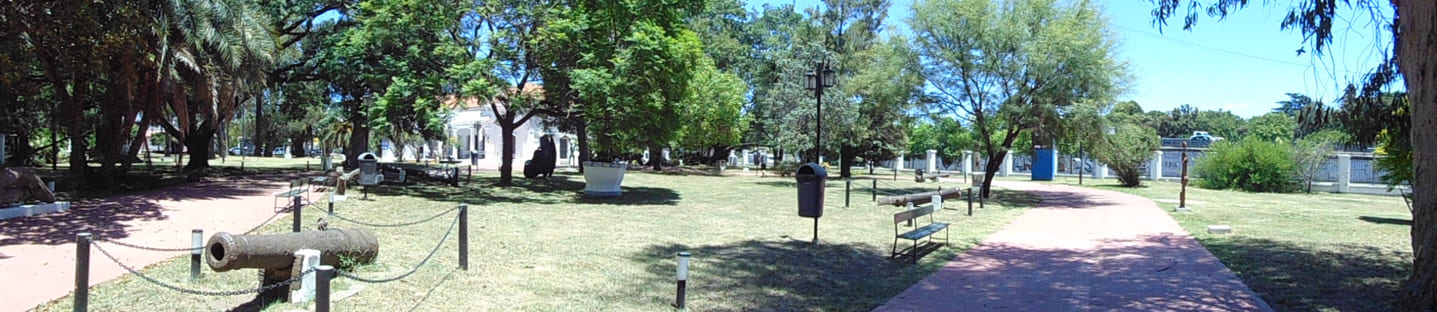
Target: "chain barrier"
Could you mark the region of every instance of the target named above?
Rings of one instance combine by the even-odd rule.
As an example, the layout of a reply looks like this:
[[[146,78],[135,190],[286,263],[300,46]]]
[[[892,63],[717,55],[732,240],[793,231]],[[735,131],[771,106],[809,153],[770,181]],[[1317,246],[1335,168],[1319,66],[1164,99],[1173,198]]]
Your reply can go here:
[[[424,219],[416,221],[392,224],[379,224],[350,219],[336,213],[331,215],[337,219],[351,223],[371,227],[403,227],[426,223],[444,215],[457,211],[459,207],[455,207],[441,212]]]
[[[315,272],[315,269],[305,270],[299,274],[287,280],[273,284],[247,289],[227,291],[219,291],[199,290],[189,289],[163,282],[144,274],[121,262],[99,244],[92,244],[91,246],[98,250],[113,262],[126,270],[131,274],[151,283],[171,290],[193,295],[214,296],[233,296],[262,293],[280,287],[286,286],[300,280],[306,275]]]
[[[191,252],[204,249],[204,247],[168,248],[161,248],[144,246],[127,243],[119,241],[100,238],[93,241],[107,243],[135,249],[158,252]]]
[[[458,223],[460,217],[456,216],[443,237],[439,241],[430,253],[409,271],[394,277],[373,279],[361,277],[344,270],[336,269],[335,272],[340,276],[364,283],[386,283],[401,280],[417,272],[417,270],[423,266],[439,251]]]

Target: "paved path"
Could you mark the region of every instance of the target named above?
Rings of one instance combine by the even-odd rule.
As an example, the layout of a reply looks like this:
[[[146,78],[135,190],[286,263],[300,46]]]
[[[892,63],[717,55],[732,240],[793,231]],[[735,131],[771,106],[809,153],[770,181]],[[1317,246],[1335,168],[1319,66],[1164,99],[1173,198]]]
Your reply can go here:
[[[0,220],[0,311],[23,311],[67,295],[73,291],[76,247],[75,238],[78,233],[90,232],[98,238],[160,248],[183,248],[191,245],[191,229],[204,229],[205,239],[220,231],[239,233],[248,231],[283,215],[275,213],[272,194],[287,187],[279,177],[266,178],[233,178],[196,183],[136,194],[74,203],[68,212],[5,220]],[[178,256],[188,255],[188,252],[152,252],[99,242],[107,250],[129,266],[140,268]],[[90,286],[96,285],[128,273],[96,250],[91,250]]]
[[[959,255],[934,274],[917,283],[879,307],[876,311],[1272,311],[1269,306],[1150,200],[1141,197],[1110,191],[1067,186],[998,181],[1000,187],[1033,192],[1044,200],[1040,206],[1027,212],[976,247]]]

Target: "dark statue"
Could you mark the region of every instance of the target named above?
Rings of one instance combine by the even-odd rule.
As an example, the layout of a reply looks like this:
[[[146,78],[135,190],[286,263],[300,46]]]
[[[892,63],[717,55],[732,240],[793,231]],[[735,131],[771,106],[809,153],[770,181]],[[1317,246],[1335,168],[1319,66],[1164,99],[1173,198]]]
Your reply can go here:
[[[557,155],[554,140],[551,135],[544,135],[540,138],[539,147],[530,161],[526,161],[523,170],[525,178],[533,179],[542,176],[547,178],[552,176],[556,165]]]

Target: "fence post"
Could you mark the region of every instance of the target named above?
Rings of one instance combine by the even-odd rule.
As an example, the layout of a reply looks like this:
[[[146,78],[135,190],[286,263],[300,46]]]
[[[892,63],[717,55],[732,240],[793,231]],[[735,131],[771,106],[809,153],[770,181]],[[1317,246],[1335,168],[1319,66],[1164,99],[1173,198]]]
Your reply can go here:
[[[301,196],[294,196],[293,203],[294,201],[292,220],[292,230],[297,233],[301,231],[302,207]]]
[[[973,203],[974,197],[977,193],[974,187],[969,187],[968,190],[967,202],[968,210],[967,215],[972,217],[973,209]]]
[[[467,214],[468,204],[459,204],[459,260],[461,269],[467,271],[468,269],[468,254],[467,221]]]
[[[329,265],[320,265],[316,267],[316,312],[330,312],[330,282],[334,272],[334,268]]]
[[[334,203],[332,198],[331,196],[331,201],[328,202],[328,213],[329,215],[333,215],[334,213]]]
[[[90,257],[90,250],[92,238],[92,233],[79,233],[77,236],[76,259],[75,284],[73,311],[79,312],[88,311],[88,284]]]
[[[877,184],[877,180],[876,178],[872,180],[871,194],[872,192],[872,201],[876,202],[876,195],[877,191],[876,190]]]
[[[200,274],[200,265],[203,249],[203,229],[192,229],[192,243],[191,258],[190,273],[191,281],[197,281]]]
[[[846,180],[845,193],[845,207],[850,207],[851,193],[852,182],[851,178]]]

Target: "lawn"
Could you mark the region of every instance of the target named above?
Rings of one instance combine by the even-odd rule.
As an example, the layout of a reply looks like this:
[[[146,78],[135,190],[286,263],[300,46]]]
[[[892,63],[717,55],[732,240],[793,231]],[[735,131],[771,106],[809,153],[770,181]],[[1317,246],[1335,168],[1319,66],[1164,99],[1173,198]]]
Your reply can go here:
[[[1145,181],[1139,188],[1122,188],[1114,180],[1098,181],[1087,178],[1086,186],[1129,193],[1153,199],[1211,252],[1221,260],[1278,311],[1392,311],[1400,284],[1410,272],[1412,258],[1410,240],[1411,215],[1401,197],[1348,194],[1316,193],[1277,194],[1205,189],[1190,186],[1187,193],[1188,205],[1192,212],[1174,213],[1180,190],[1179,183]],[[1234,233],[1217,235],[1207,233],[1207,225],[1230,224]],[[1059,178],[1055,183],[1076,184],[1076,178]]]
[[[955,209],[937,213],[938,222],[950,222],[952,246],[931,253],[914,265],[889,261],[895,208],[872,204],[867,179],[856,183],[852,207],[844,208],[844,182],[829,181],[824,217],[819,220],[819,245],[811,244],[813,221],[797,216],[794,179],[777,177],[684,175],[630,172],[624,179],[625,196],[611,200],[586,199],[577,194],[583,187],[582,176],[564,171],[547,181],[516,180],[518,187],[493,188],[496,172],[476,173],[475,182],[459,188],[426,185],[375,187],[367,200],[359,200],[358,192],[335,206],[337,215],[380,224],[426,219],[462,203],[469,203],[469,271],[458,270],[455,236],[438,245],[438,254],[409,278],[390,283],[367,284],[344,278],[334,281],[335,310],[554,311],[664,311],[673,309],[675,253],[692,252],[688,294],[689,309],[729,311],[758,310],[867,311],[940,268],[945,262],[997,230],[1037,203],[1037,198],[1021,193],[1005,193],[970,217]],[[151,284],[129,275],[93,288],[90,309],[106,311],[304,309],[313,305],[253,302],[251,296],[219,297],[183,295]],[[404,228],[370,228],[380,239],[381,253],[376,263],[355,268],[355,275],[371,278],[391,277],[408,271],[434,249],[454,218],[447,214],[430,222]],[[206,270],[200,282],[188,282],[188,257],[181,257],[146,268],[145,273],[190,289],[231,290],[257,287],[255,269],[217,273]],[[937,189],[938,184],[886,180],[879,184],[882,192],[911,192]],[[323,215],[324,200],[305,210],[303,225],[312,229]],[[288,231],[291,220],[282,218],[260,230],[261,234]],[[38,308],[42,311],[70,310],[71,297]],[[327,221],[334,228],[364,227],[337,219]]]

